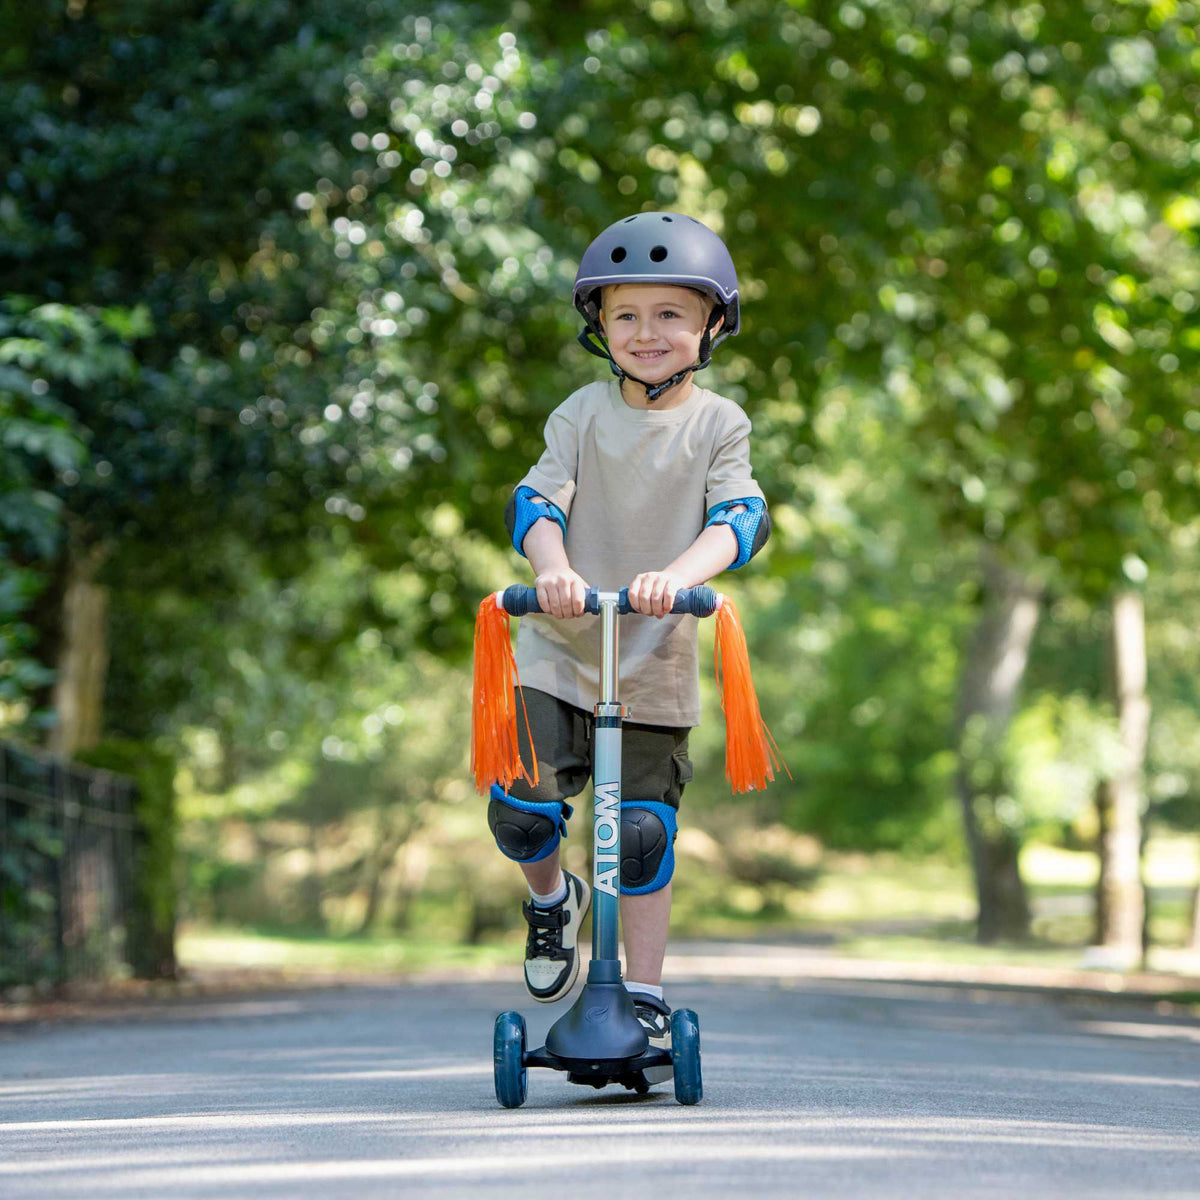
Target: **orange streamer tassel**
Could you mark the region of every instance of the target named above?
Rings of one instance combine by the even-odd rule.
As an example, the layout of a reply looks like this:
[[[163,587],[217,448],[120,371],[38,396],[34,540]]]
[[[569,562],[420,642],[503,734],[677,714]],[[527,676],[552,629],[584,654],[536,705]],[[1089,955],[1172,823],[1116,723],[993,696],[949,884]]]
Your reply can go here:
[[[726,725],[726,776],[735,794],[764,788],[780,767],[792,778],[780,756],[774,739],[762,718],[752,678],[745,636],[733,601],[726,596],[716,614],[714,663]]]
[[[495,592],[481,601],[476,620],[474,648],[474,675],[471,746],[471,766],[477,790],[485,795],[494,782],[507,790],[515,779],[524,778],[534,787],[539,783],[536,756],[534,752],[531,776],[520,758],[515,691],[519,696],[531,753],[533,743],[510,638],[508,613],[497,606]]]

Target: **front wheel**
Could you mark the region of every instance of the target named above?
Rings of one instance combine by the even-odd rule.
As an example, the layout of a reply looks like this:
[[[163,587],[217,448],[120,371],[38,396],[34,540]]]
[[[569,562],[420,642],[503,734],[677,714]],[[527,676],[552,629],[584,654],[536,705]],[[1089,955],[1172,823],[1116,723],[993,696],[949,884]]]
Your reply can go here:
[[[671,1053],[673,1066],[675,1097],[681,1105],[694,1105],[701,1100],[703,1093],[701,1070],[700,1038],[697,1014],[693,1010],[677,1009],[671,1015]]]
[[[527,1071],[524,1064],[526,1041],[526,1025],[523,1016],[514,1010],[499,1014],[496,1020],[494,1032],[494,1077],[496,1097],[499,1103],[506,1108],[520,1107],[526,1099],[527,1085]]]

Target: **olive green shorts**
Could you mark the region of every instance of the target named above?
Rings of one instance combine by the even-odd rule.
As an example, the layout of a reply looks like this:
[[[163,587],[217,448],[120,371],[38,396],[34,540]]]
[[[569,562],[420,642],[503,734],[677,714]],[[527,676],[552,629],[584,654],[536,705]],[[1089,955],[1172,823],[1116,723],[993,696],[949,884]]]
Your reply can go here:
[[[516,780],[507,791],[518,800],[533,801],[569,800],[583,791],[593,774],[594,715],[539,690],[525,686],[523,693],[537,758],[539,785],[531,788],[525,780]],[[693,768],[687,752],[690,727],[673,727],[623,722],[622,728],[621,799],[661,801],[677,809],[686,783],[693,778]],[[520,753],[524,763],[532,760],[518,693],[517,716]]]

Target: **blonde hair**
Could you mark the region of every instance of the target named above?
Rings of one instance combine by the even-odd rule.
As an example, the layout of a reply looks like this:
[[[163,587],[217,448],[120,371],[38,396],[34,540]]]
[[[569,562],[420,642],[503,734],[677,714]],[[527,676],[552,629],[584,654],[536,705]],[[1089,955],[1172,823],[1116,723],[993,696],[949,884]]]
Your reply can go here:
[[[668,280],[662,282],[649,280],[645,281],[619,281],[601,286],[598,290],[600,294],[600,302],[599,306],[602,312],[608,308],[608,297],[615,288],[633,286],[657,286],[676,287],[691,292],[700,298],[707,306],[705,313],[706,322],[711,315],[713,310],[717,305],[717,299],[707,291],[680,283],[675,283]]]

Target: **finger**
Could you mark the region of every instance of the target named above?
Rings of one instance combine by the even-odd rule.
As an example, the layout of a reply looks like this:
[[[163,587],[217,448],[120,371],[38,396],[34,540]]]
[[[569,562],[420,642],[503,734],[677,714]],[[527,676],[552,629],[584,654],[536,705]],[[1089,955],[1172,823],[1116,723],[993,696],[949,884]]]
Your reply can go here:
[[[569,583],[560,581],[557,588],[555,600],[556,604],[556,610],[555,615],[561,620],[571,615],[571,603]]]
[[[651,610],[654,616],[661,618],[663,615],[663,601],[666,583],[660,576],[654,583],[651,594]]]
[[[664,591],[664,615],[670,614],[679,589],[677,584],[671,582]]]
[[[667,608],[666,596],[667,586],[665,581],[661,581],[656,585],[654,599],[654,610],[655,616],[661,619],[665,615]]]

